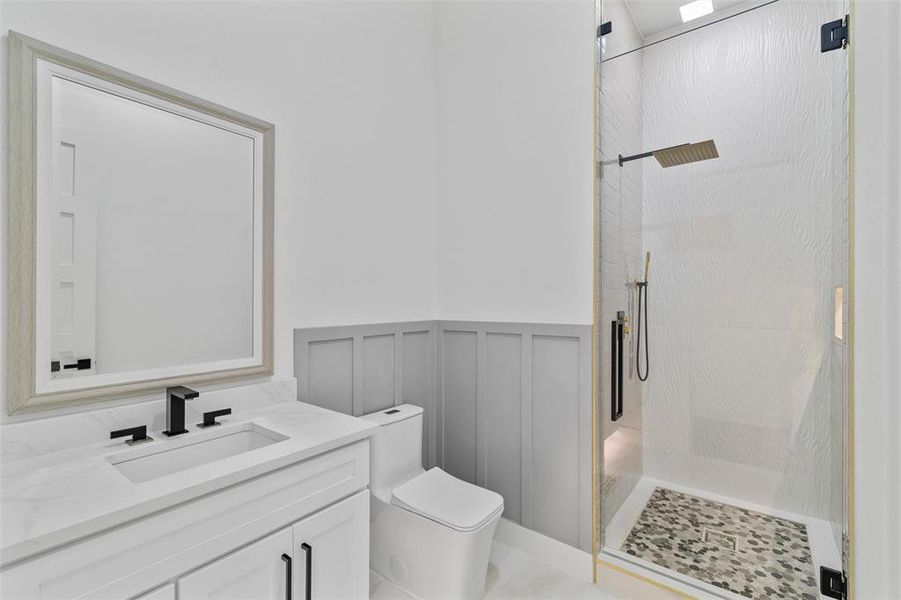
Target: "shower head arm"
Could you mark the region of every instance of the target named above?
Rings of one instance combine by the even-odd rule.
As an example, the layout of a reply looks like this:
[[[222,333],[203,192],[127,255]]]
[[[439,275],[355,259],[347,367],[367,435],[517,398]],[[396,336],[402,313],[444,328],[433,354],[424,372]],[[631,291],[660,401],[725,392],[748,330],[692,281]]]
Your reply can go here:
[[[622,166],[626,162],[642,159],[654,156],[657,153],[685,146],[690,146],[690,143],[687,143],[655,150],[625,157],[619,154],[619,165]]]
[[[626,157],[623,157],[620,153],[618,160],[619,166],[622,166],[626,162],[637,160],[650,157],[654,155],[655,151],[651,151]]]

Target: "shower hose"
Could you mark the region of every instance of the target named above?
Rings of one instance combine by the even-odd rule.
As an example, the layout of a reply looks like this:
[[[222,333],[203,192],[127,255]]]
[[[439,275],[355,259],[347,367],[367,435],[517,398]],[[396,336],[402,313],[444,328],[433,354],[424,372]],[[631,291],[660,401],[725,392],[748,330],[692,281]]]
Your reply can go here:
[[[649,374],[648,329],[649,329],[647,320],[648,308],[648,297],[647,292],[648,284],[646,280],[645,282],[637,282],[638,290],[637,344],[636,359],[636,370],[639,378],[642,382],[647,380]],[[644,333],[645,349],[645,364],[644,373],[642,376],[641,361],[642,329],[642,321],[644,321],[645,329]],[[644,313],[642,316],[642,308],[644,308]]]

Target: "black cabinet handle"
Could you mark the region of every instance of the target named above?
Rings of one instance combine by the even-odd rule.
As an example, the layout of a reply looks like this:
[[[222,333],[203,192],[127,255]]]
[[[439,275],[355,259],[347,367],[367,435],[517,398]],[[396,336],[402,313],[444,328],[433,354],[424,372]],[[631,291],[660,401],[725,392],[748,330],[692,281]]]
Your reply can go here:
[[[126,441],[127,445],[131,445],[148,441],[152,441],[153,438],[146,434],[147,429],[145,424],[137,427],[127,428],[110,432],[110,439],[113,439],[126,436],[132,436],[132,439]]]
[[[281,558],[285,564],[285,571],[286,575],[285,586],[285,596],[286,600],[293,600],[292,589],[293,572],[292,563],[292,558],[286,554],[282,554]]]
[[[305,554],[306,579],[305,584],[305,600],[312,600],[312,546],[306,543],[302,543],[301,548]]]
[[[216,418],[221,416],[230,415],[233,411],[229,408],[203,413],[203,422],[198,424],[197,427],[204,428],[219,425],[222,423],[217,422]]]

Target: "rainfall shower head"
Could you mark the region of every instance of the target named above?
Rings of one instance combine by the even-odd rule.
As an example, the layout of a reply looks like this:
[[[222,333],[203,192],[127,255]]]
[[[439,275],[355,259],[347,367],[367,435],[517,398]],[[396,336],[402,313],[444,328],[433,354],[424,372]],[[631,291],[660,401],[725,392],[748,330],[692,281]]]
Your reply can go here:
[[[618,165],[622,166],[625,162],[654,156],[663,168],[682,165],[710,159],[718,158],[719,156],[715,143],[712,139],[696,143],[688,143],[656,150],[644,153],[626,157],[619,155]]]

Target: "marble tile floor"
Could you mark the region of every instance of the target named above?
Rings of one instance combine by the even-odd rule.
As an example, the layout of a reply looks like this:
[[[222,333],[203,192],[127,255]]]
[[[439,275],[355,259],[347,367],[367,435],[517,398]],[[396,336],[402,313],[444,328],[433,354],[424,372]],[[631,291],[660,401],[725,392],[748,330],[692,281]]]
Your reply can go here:
[[[779,511],[760,512],[760,507],[647,478],[641,482],[607,527],[605,548],[614,554],[624,553],[636,557],[636,564],[663,566],[671,571],[677,580],[690,581],[689,577],[695,577],[700,587],[720,596],[734,598],[760,598],[779,597],[806,600],[819,599],[814,565],[835,563],[839,557],[828,523]]]
[[[554,567],[500,542],[493,542],[486,583],[485,599],[545,600],[549,599],[572,600],[612,600],[619,597],[590,583],[571,576]],[[412,596],[374,572],[370,571],[370,600],[415,600]]]
[[[806,527],[802,524],[659,487],[653,493],[622,547],[625,552],[748,598],[764,600],[775,597],[797,600],[816,600],[818,596],[817,583]]]

